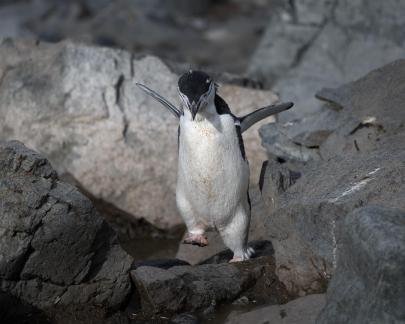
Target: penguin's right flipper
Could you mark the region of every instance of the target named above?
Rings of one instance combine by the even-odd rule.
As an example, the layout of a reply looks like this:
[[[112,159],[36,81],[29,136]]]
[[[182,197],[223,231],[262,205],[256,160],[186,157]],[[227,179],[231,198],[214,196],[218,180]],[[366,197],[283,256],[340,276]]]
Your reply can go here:
[[[286,102],[288,103],[284,103],[267,106],[259,109],[249,114],[239,118],[242,133],[252,126],[253,125],[261,120],[270,116],[281,112],[290,109],[294,104],[291,102]]]
[[[179,119],[182,114],[181,110],[179,109],[167,100],[157,93],[151,89],[144,85],[139,83],[136,83],[137,86],[147,94],[163,105],[165,107],[173,114]]]

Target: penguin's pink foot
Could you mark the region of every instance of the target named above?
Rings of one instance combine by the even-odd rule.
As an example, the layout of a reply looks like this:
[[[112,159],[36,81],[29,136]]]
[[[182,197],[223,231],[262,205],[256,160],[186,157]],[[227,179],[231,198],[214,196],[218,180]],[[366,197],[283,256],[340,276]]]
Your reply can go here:
[[[189,244],[196,245],[202,247],[206,246],[208,245],[208,241],[206,237],[201,234],[189,234],[183,241],[184,244]]]
[[[254,249],[250,247],[247,247],[244,253],[238,254],[242,256],[236,256],[234,255],[232,259],[228,262],[230,263],[239,262],[247,260],[251,259],[250,258],[254,253]]]
[[[230,263],[232,263],[244,261],[244,259],[240,257],[236,257],[232,258],[229,262]]]

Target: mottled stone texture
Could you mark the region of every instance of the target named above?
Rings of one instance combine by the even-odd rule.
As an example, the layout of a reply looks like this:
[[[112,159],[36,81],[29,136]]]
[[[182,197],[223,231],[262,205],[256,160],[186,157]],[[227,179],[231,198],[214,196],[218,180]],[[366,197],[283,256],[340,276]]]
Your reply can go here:
[[[7,142],[1,141],[0,146],[0,288],[23,300],[40,308],[50,307],[55,304],[64,305],[96,305],[112,308],[120,307],[130,292],[130,280],[128,272],[133,259],[118,245],[114,232],[103,221],[94,208],[91,202],[74,187],[58,180],[57,175],[47,159],[16,141]]]
[[[405,214],[404,209],[385,208],[380,206],[369,206],[355,210],[346,217],[338,232],[338,247],[336,272],[330,283],[327,294],[327,303],[316,322],[320,324],[351,323],[355,324],[400,323],[405,323],[405,278],[404,274],[405,256]]]
[[[297,108],[281,114],[281,120],[290,121],[319,112],[320,105],[312,95],[322,87],[336,87],[345,82],[353,81],[371,70],[397,59],[405,57],[405,35],[404,30],[405,2],[396,0],[380,1],[354,0],[292,0],[280,11],[273,11],[267,30],[261,42],[252,59],[249,70],[250,74],[261,79],[267,85],[279,92],[282,99],[294,101]]]

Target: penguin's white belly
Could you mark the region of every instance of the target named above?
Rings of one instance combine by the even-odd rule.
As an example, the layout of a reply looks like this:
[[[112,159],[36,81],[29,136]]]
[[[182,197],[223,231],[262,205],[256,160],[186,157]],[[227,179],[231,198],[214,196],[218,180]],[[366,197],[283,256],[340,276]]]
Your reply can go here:
[[[247,198],[249,175],[249,169],[247,161],[243,159],[233,119],[230,115],[220,115],[215,122],[215,126],[207,120],[197,121],[191,121],[183,117],[180,121],[179,156],[179,161],[177,191],[178,198],[186,199],[191,208],[193,213],[192,217],[198,218],[203,223],[209,227],[221,227],[229,222],[239,204],[244,203]]]

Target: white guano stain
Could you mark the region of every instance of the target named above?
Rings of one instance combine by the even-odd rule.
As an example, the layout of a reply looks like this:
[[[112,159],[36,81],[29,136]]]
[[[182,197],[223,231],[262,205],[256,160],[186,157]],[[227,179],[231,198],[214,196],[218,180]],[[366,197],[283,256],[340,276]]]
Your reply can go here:
[[[378,172],[381,168],[377,168],[372,171],[369,172],[366,177],[365,177],[360,181],[355,183],[349,188],[344,191],[338,196],[334,198],[329,199],[328,201],[333,203],[336,202],[342,198],[355,192],[361,189],[367,185],[373,178],[372,176]]]
[[[336,222],[334,219],[332,222],[332,229],[331,229],[333,249],[332,250],[332,261],[333,269],[336,269],[337,261],[337,243],[335,231],[336,227]]]

